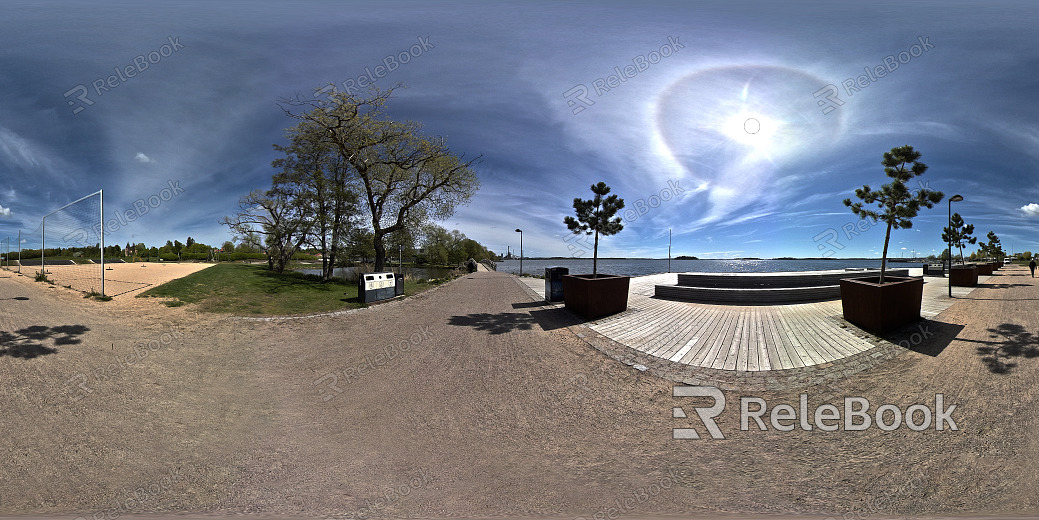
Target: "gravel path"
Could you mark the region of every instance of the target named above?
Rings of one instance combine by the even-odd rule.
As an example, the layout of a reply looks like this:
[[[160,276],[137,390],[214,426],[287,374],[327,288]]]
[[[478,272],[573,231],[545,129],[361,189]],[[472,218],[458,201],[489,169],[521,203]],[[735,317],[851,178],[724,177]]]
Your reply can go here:
[[[565,328],[574,321],[565,311],[541,309],[511,275],[480,271],[418,296],[336,316],[264,321],[221,318],[157,305],[125,311],[108,303],[81,301],[0,276],[0,418],[0,513],[71,513],[178,512],[286,514],[314,517],[424,517],[573,516],[735,512],[897,515],[933,513],[1039,511],[1039,501],[1031,492],[1037,479],[1036,389],[1039,364],[1039,289],[1024,267],[1001,270],[985,286],[926,324],[933,336],[886,364],[829,385],[749,396],[726,390],[727,407],[716,420],[726,439],[710,439],[692,408],[710,399],[672,398],[672,384],[608,359]],[[959,430],[775,431],[740,431],[739,398],[755,397],[796,407],[802,390],[812,407],[860,395],[876,405],[934,404],[935,394],[942,392]],[[702,440],[672,440],[672,428],[698,428]],[[692,419],[673,419],[672,408],[681,406]]]

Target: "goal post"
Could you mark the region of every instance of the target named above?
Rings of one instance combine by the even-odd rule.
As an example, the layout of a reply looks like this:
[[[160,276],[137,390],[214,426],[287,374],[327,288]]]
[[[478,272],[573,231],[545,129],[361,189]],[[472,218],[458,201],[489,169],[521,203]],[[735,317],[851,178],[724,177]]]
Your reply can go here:
[[[103,192],[99,190],[65,205],[45,215],[41,223],[40,264],[42,273],[55,284],[86,292],[105,294],[104,279],[104,247]]]

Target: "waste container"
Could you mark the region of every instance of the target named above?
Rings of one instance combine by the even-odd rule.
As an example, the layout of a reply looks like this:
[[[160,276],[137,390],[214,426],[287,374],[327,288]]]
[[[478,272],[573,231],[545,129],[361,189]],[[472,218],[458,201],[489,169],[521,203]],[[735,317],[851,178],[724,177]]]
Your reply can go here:
[[[358,298],[362,303],[366,303],[380,300],[393,298],[396,294],[396,275],[392,272],[382,272],[378,273],[365,273],[360,275],[358,283]]]
[[[551,302],[563,301],[563,276],[569,274],[569,269],[565,267],[547,267],[545,270],[545,297],[546,301]]]

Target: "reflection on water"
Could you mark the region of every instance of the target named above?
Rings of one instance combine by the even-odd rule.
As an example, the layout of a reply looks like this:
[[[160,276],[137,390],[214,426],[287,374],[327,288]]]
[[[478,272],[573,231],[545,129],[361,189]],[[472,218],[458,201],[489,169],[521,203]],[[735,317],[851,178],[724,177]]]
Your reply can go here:
[[[403,276],[418,279],[447,278],[451,272],[449,269],[404,267],[403,272]],[[351,282],[357,281],[359,270],[363,268],[355,267],[341,267],[333,269],[333,277],[337,278],[341,278]],[[317,268],[313,269],[300,269],[296,271],[306,274],[321,275],[321,269]],[[395,267],[387,270],[396,273],[400,273],[400,269]]]

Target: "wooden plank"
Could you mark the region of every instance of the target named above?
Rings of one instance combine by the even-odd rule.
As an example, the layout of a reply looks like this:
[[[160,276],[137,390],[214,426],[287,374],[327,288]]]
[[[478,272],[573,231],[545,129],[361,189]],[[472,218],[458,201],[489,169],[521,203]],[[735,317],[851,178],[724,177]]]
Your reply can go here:
[[[746,347],[747,353],[745,365],[743,369],[746,371],[760,371],[762,364],[760,357],[761,347],[763,343],[763,339],[760,334],[761,330],[757,307],[748,307],[749,317],[749,321],[748,334],[751,342]],[[768,363],[766,358],[765,363]]]
[[[756,342],[758,348],[757,371],[763,371],[771,370],[771,360],[768,353],[767,325],[764,320],[764,315],[768,310],[767,306],[760,308],[755,308],[755,320],[758,325],[756,330],[757,334]]]
[[[694,351],[700,347],[700,342],[697,331],[703,326],[702,321],[707,309],[700,306],[691,306],[682,314],[683,325],[676,334],[676,348],[670,348],[655,355],[671,360],[680,350],[685,349],[685,353],[679,358],[686,357],[690,351]],[[689,342],[695,338],[697,340],[693,343]]]
[[[805,349],[809,355],[815,361],[815,365],[835,360],[839,357],[835,352],[830,349],[825,340],[819,337],[818,330],[814,327],[812,323],[805,319],[803,315],[802,305],[792,305],[790,317],[796,325],[795,332],[801,335]]]
[[[775,340],[772,334],[771,325],[769,318],[772,307],[763,307],[758,310],[759,316],[761,339],[761,348],[759,356],[759,365],[767,364],[768,368],[764,368],[761,370],[771,370],[775,368],[780,368],[779,363],[778,351],[776,347]]]
[[[787,337],[790,341],[791,350],[795,353],[802,366],[807,366],[816,364],[820,362],[810,355],[806,346],[807,344],[802,336],[795,331],[797,325],[795,320],[790,317],[790,305],[782,308],[780,319],[784,331]]]
[[[782,317],[782,307],[773,307],[769,320],[771,329],[776,340],[777,352],[781,360],[781,368],[786,369],[793,368],[797,368],[805,366],[799,355],[795,350],[794,346],[796,339],[789,334]]]
[[[725,355],[725,359],[720,366],[721,369],[728,370],[735,370],[740,348],[742,327],[745,321],[745,317],[741,309],[735,312],[736,318],[731,328],[727,330],[728,342],[728,350]],[[716,365],[719,365],[716,359]]]
[[[673,312],[647,340],[647,344],[653,346],[645,351],[652,355],[668,359],[688,342],[689,332],[695,325],[693,320],[697,310],[691,306],[684,306],[677,309],[677,312]]]
[[[729,326],[729,323],[735,319],[732,312],[724,311],[715,313],[716,327],[712,331],[710,338],[711,346],[699,366],[714,367],[716,361],[720,356],[724,360],[728,346],[725,342],[727,338],[726,330]]]

